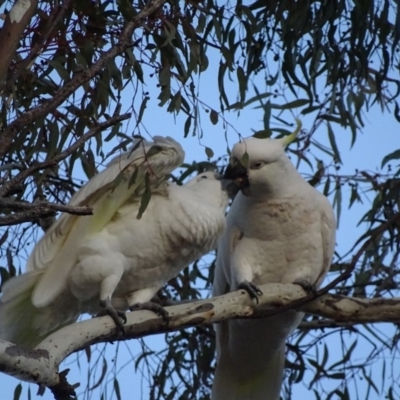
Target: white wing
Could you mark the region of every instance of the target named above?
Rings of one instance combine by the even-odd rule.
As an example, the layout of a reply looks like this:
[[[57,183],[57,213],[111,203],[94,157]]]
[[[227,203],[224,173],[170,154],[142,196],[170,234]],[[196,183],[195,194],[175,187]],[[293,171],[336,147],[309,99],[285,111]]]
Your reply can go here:
[[[47,269],[45,273],[36,286],[32,298],[33,304],[38,307],[46,306],[60,293],[65,286],[67,278],[76,260],[76,250],[85,237],[100,231],[110,221],[121,206],[126,202],[139,199],[145,187],[146,174],[151,187],[156,187],[166,180],[171,172],[183,162],[184,152],[180,144],[170,137],[165,138],[156,136],[153,142],[141,142],[133,152],[128,152],[114,159],[105,170],[95,176],[72,197],[70,205],[90,205],[93,209],[93,216],[77,216],[64,213],[59,220],[54,223],[35,247],[28,261],[27,270]],[[129,182],[134,172],[136,176],[134,182]]]

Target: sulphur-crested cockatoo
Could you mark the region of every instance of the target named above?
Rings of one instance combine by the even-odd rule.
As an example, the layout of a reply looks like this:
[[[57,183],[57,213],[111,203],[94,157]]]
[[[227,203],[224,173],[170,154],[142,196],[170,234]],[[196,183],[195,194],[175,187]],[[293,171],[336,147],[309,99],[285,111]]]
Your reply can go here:
[[[256,300],[262,294],[257,285],[269,283],[296,283],[307,286],[319,287],[329,268],[334,251],[336,223],[332,208],[326,197],[316,190],[303,179],[284,152],[285,146],[295,137],[295,133],[283,139],[264,139],[250,138],[236,144],[232,149],[230,163],[224,177],[236,178],[242,188],[235,198],[227,216],[227,227],[218,247],[213,295],[220,295],[242,287]],[[304,314],[290,311],[279,315],[253,320],[231,320],[216,325],[217,341],[217,365],[211,400],[279,400],[285,361],[285,340],[301,321]]]
[[[73,322],[83,313],[97,314],[106,310],[118,324],[122,324],[123,311],[149,301],[160,288],[190,263],[216,247],[225,225],[224,213],[228,202],[228,195],[221,189],[223,182],[212,172],[202,173],[182,187],[167,181],[169,174],[182,163],[184,156],[183,148],[172,138],[154,137],[154,142],[140,141],[134,146],[134,150],[114,159],[105,170],[95,176],[72,197],[69,205],[90,205],[93,209],[93,216],[79,216],[64,214],[49,228],[44,236],[36,245],[27,263],[27,272],[6,282],[0,302],[0,338],[19,344],[34,346],[46,335],[60,327]],[[140,219],[137,218],[140,209],[151,191],[151,197]]]

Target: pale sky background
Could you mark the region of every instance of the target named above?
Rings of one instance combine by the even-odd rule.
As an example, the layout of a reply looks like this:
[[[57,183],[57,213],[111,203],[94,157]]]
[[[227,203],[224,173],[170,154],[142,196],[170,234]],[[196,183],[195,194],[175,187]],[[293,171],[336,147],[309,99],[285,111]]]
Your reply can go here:
[[[352,174],[356,168],[360,170],[378,171],[383,156],[399,148],[400,140],[399,125],[387,111],[383,116],[380,107],[374,106],[364,117],[365,128],[350,151],[351,135],[349,130],[345,131],[336,125],[332,125],[336,136],[343,163],[340,174]],[[186,118],[181,113],[176,117],[166,112],[166,107],[161,108],[157,106],[157,96],[156,79],[145,74],[145,78],[151,98],[143,118],[143,124],[151,135],[169,135],[180,141],[186,152],[186,162],[206,159],[204,149],[199,143],[199,138],[190,136],[183,140],[183,125]],[[148,399],[148,384],[141,379],[140,372],[134,372],[134,363],[131,359],[131,355],[138,356],[141,350],[137,340],[107,346],[107,360],[110,372],[115,349],[118,349],[116,369],[122,369],[118,377],[123,399]],[[354,205],[350,211],[346,209],[349,199],[350,188],[343,187],[343,205],[340,226],[337,235],[337,248],[342,255],[350,249],[362,232],[363,227],[357,228],[359,220],[369,206],[368,193],[363,197],[364,205]],[[225,114],[225,118],[244,136],[252,135],[252,130],[263,129],[263,111],[249,107],[241,111],[240,116],[233,112]],[[218,90],[216,81],[218,60],[218,55],[214,60],[211,56],[209,70],[201,76],[200,81],[197,85],[200,89],[200,97],[212,108],[219,110]],[[215,126],[211,124],[206,113],[202,118],[203,137],[201,143],[213,149],[216,157],[226,154],[226,145],[222,120]],[[87,370],[85,364],[85,355],[80,356],[81,369],[74,362],[77,356],[72,354],[62,366],[61,371],[67,366],[73,369],[68,376],[69,383],[81,382],[85,388]],[[14,389],[19,382],[15,379],[0,373],[0,399],[13,399]],[[153,350],[158,350],[164,347],[163,334],[146,338],[147,345]],[[303,129],[308,130],[312,128],[313,119],[294,114],[285,113],[287,121],[294,124],[294,117],[299,116],[303,123]],[[307,389],[301,383],[294,386],[293,400],[302,400],[307,398]],[[327,131],[325,126],[322,124],[313,138],[329,146]],[[329,349],[337,351],[337,359],[341,358],[342,351],[340,339],[337,334]],[[360,399],[365,400],[365,390],[360,385],[358,394],[355,388],[350,389],[353,396],[351,400]],[[122,112],[129,108],[132,98],[128,88],[122,101]],[[227,136],[230,147],[238,141],[238,134],[229,127]],[[116,398],[112,391],[113,374],[108,375],[110,383],[105,398],[110,400]],[[394,328],[389,324],[382,324],[380,328],[389,339]],[[79,400],[88,399],[99,400],[99,393],[96,389],[89,397],[78,396]],[[363,359],[364,354],[361,345],[353,355],[354,360]],[[126,126],[125,134],[131,134],[135,123],[133,119]],[[21,399],[27,399],[27,384],[23,384]],[[304,173],[311,172],[304,162],[300,166],[300,171]],[[30,385],[33,399],[37,398],[35,385]],[[257,86],[262,90],[265,86],[260,75]],[[42,400],[54,399],[50,392],[47,391]],[[279,98],[272,100],[277,103],[284,103],[291,100]],[[235,83],[230,85],[231,95],[237,91]],[[271,127],[279,126],[271,118]],[[318,157],[327,159],[324,155],[315,153]],[[96,372],[98,377],[101,370],[101,364]],[[398,370],[400,374],[400,360],[397,360]],[[370,346],[360,336],[359,340],[365,342],[365,346]],[[350,340],[356,339],[354,333]],[[376,395],[373,399],[383,398]],[[139,108],[140,102],[134,106]]]
[[[350,152],[350,134],[335,127],[343,162],[342,173],[352,173],[356,169],[366,169],[372,171],[378,171],[383,156],[399,147],[399,126],[387,113],[382,117],[380,110],[375,107],[373,111],[367,114],[365,129]],[[134,367],[129,355],[126,350],[129,345],[131,354],[138,356],[142,349],[135,340],[130,342],[108,345],[108,363],[110,367],[115,348],[119,347],[118,367],[128,363],[122,370],[119,377],[122,399],[148,399],[148,385],[141,381],[140,372],[134,372]],[[149,131],[155,134],[170,135],[180,140],[186,152],[186,161],[205,159],[204,150],[198,144],[198,139],[191,137],[184,139],[182,134],[172,121],[172,117],[166,114],[164,110],[156,106],[148,109],[145,124]],[[344,188],[344,204],[337,239],[337,243],[340,253],[347,251],[361,233],[356,227],[361,217],[365,213],[365,208],[355,205],[349,212],[346,208],[349,190]],[[262,119],[259,110],[247,110],[238,118],[233,118],[236,128],[245,136],[251,133],[250,128],[261,129]],[[218,125],[213,126],[207,122],[203,128],[206,134],[202,142],[212,148],[217,155],[223,155],[226,147],[224,137],[220,134]],[[81,357],[81,371],[71,361],[76,359],[76,355],[71,355],[66,363],[72,370],[69,375],[69,383],[80,382],[84,385],[86,370],[84,366],[85,355]],[[5,399],[11,399],[14,389],[19,381],[0,373],[0,387]],[[146,338],[146,342],[153,351],[163,348],[163,335]],[[296,384],[294,400],[303,399],[307,391],[301,384]],[[316,136],[321,142],[326,141],[327,134],[324,128],[320,128]],[[390,324],[382,324],[381,328],[390,337],[390,333],[393,329]],[[236,134],[229,134],[230,146],[237,141]],[[27,385],[24,384],[21,399],[27,399]],[[31,384],[32,398],[36,398],[36,386]],[[42,400],[53,399],[52,395],[47,391]],[[302,118],[304,129],[308,129],[307,118]],[[337,342],[339,358],[341,354],[341,345],[338,338]],[[91,398],[99,398],[96,390]],[[116,398],[108,392],[107,398]],[[366,208],[369,200],[364,197]],[[307,167],[303,162],[302,167]],[[400,371],[400,360],[398,366]]]

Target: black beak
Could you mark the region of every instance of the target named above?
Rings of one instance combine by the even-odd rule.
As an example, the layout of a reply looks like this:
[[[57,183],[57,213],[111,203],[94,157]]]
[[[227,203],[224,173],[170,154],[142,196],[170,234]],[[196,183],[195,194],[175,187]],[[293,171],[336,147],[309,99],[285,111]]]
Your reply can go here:
[[[244,195],[249,195],[249,186],[248,174],[247,170],[239,161],[234,159],[233,161],[233,165],[229,164],[226,169],[224,174],[224,178],[233,181],[233,183],[236,187],[236,191],[241,190]],[[232,193],[235,190],[232,188]]]

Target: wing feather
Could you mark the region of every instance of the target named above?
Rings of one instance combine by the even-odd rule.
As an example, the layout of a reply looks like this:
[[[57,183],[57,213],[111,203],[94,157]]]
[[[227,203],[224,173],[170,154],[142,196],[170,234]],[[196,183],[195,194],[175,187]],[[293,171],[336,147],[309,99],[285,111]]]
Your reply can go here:
[[[184,152],[180,144],[170,137],[165,137],[154,136],[154,142],[143,142],[132,152],[128,152],[113,159],[106,169],[94,177],[73,196],[69,204],[74,205],[87,205],[93,208],[93,216],[77,216],[65,213],[54,223],[35,247],[28,261],[27,271],[46,269],[45,273],[36,286],[33,292],[32,301],[36,307],[44,307],[51,303],[66,285],[68,276],[76,261],[78,248],[87,235],[92,235],[102,230],[110,221],[122,205],[128,201],[138,201],[144,189],[145,175],[150,174],[150,188],[156,187],[166,180],[171,172],[183,162]],[[130,182],[130,177],[137,170],[135,182]],[[119,184],[113,184],[119,175],[121,178]]]

